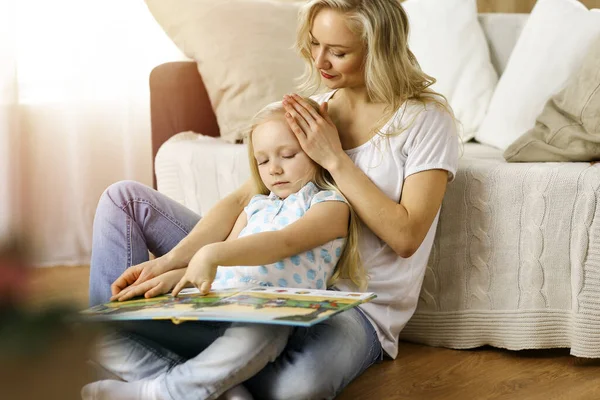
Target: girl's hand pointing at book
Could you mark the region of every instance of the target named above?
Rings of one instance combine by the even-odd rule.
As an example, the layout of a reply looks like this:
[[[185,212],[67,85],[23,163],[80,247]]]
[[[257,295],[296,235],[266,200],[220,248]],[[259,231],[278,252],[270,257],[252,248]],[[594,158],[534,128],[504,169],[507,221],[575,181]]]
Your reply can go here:
[[[191,285],[197,288],[200,292],[203,295],[207,294],[210,290],[216,275],[218,265],[211,261],[209,249],[210,245],[204,247],[193,256],[185,272],[185,274],[173,290],[172,295],[177,296],[182,289]]]

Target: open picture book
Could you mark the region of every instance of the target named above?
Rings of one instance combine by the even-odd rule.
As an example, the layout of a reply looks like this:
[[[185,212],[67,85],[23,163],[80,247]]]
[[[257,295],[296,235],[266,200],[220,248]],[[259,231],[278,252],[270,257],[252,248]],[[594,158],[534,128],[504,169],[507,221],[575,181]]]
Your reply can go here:
[[[80,313],[86,320],[107,321],[152,319],[157,320],[171,320],[175,323],[187,321],[220,321],[262,323],[301,326],[310,326],[325,320],[338,313],[369,301],[376,297],[374,293],[346,292],[331,290],[320,290],[259,286],[246,289],[212,291],[206,295],[201,295],[197,289],[184,289],[177,298],[169,294],[149,299],[139,298],[121,302],[111,302],[86,309]]]

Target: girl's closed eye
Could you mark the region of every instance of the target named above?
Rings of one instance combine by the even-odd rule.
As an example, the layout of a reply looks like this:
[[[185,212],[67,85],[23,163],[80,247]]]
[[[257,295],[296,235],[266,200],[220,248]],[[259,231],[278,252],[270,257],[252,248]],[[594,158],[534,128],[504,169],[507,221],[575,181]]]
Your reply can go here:
[[[267,163],[268,163],[269,160],[267,159],[263,160],[257,160],[257,165],[263,165]]]
[[[336,57],[338,58],[342,58],[347,54],[345,53],[336,53],[332,52],[331,54]]]
[[[285,155],[281,156],[285,159],[291,159],[295,157],[297,153],[292,153],[294,154]]]

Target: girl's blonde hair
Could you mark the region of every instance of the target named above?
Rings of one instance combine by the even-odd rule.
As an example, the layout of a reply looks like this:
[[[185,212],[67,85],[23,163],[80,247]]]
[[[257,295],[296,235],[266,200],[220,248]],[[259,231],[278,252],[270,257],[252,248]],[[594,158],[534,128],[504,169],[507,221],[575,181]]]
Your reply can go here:
[[[361,260],[358,247],[358,237],[360,233],[360,228],[357,215],[349,203],[350,213],[350,218],[346,243],[336,267],[334,273],[327,282],[328,286],[333,284],[339,279],[349,279],[362,291],[366,290],[367,282],[367,277],[366,272]],[[249,157],[251,175],[257,191],[261,194],[267,195],[271,192],[265,185],[260,176],[258,164],[254,156],[254,151],[252,141],[252,133],[258,125],[278,117],[284,118],[285,110],[281,102],[275,102],[266,106],[255,115],[247,135],[248,159]],[[341,193],[328,171],[316,163],[316,170],[315,175],[312,180],[320,190],[332,190]],[[313,100],[309,98],[304,98],[318,113],[319,111],[319,105]]]
[[[315,93],[321,88],[321,77],[314,64],[311,49],[311,28],[317,13],[323,9],[330,9],[344,14],[347,19],[348,28],[362,39],[365,45],[366,55],[363,66],[367,93],[371,102],[387,104],[385,111],[373,128],[373,133],[378,132],[400,107],[404,103],[409,99],[421,102],[425,106],[428,102],[438,105],[455,117],[444,96],[429,89],[437,80],[422,71],[414,55],[408,47],[409,25],[408,16],[398,0],[311,0],[302,7],[299,17],[299,22],[295,47],[297,51],[306,62],[304,74],[300,78],[299,89],[306,93]],[[401,132],[391,132],[392,136]]]

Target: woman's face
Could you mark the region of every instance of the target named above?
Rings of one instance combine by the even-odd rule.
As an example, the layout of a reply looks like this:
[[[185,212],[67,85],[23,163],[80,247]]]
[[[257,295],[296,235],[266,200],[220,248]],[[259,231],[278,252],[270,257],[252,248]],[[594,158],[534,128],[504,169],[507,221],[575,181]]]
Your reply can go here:
[[[315,66],[321,75],[323,83],[329,88],[350,88],[365,86],[364,73],[364,60],[366,53],[364,44],[361,38],[350,30],[347,25],[346,18],[343,14],[333,10],[326,8],[319,11],[314,19],[310,34],[312,56]]]

